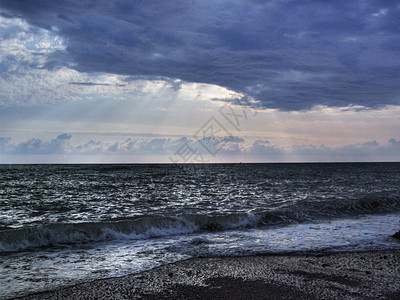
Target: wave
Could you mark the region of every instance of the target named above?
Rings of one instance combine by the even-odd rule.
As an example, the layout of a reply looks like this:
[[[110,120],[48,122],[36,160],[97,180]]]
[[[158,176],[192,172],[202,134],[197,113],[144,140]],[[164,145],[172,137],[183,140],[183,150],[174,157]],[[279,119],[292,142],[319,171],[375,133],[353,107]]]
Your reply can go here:
[[[251,227],[255,225],[257,220],[255,216],[244,214],[236,214],[224,216],[188,215],[183,215],[174,217],[162,216],[155,217],[151,216],[134,219],[112,222],[75,223],[65,224],[49,224],[51,225],[5,230],[0,232],[0,252],[11,252],[29,250],[34,248],[90,242],[96,242],[114,240],[133,240],[192,233],[200,231],[217,231],[243,227]]]
[[[275,211],[268,212],[261,217],[260,224],[287,224],[335,218],[344,218],[368,214],[379,214],[400,212],[400,197],[366,197],[368,198],[350,199],[341,202],[337,201],[315,201],[301,202],[287,208],[281,208]]]
[[[69,245],[80,243],[96,242],[116,240],[134,240],[175,235],[187,234],[204,231],[210,232],[244,228],[255,228],[273,225],[281,225],[313,221],[330,218],[342,218],[366,214],[400,212],[400,198],[365,198],[341,204],[334,202],[312,202],[301,203],[288,207],[253,214],[249,213],[218,215],[202,215],[158,216],[147,216],[119,221],[83,223],[54,224],[12,229],[0,230],[0,252],[12,252],[30,250],[37,248],[54,246]]]

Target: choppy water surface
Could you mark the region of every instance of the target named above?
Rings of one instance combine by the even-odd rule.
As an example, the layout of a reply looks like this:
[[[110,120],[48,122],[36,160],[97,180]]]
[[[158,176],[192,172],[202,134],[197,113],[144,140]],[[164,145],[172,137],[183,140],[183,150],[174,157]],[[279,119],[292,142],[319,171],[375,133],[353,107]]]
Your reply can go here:
[[[168,165],[0,165],[0,287],[0,297],[10,297],[37,290],[47,289],[91,279],[122,275],[141,271],[166,263],[197,256],[236,255],[322,250],[329,251],[400,248],[400,244],[389,236],[400,228],[400,163],[359,163],[355,164],[250,164]]]

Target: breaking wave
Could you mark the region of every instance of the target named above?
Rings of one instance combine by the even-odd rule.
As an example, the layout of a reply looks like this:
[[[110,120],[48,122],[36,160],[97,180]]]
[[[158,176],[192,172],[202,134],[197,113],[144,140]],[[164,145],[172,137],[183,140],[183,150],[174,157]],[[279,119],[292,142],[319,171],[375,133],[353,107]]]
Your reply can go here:
[[[0,230],[0,252],[10,252],[32,250],[36,248],[75,244],[80,243],[96,242],[116,240],[135,240],[166,236],[187,234],[204,231],[212,232],[244,228],[255,228],[276,225],[282,225],[313,221],[331,218],[343,218],[365,214],[391,213],[400,211],[400,198],[367,198],[342,204],[334,202],[330,203],[300,203],[290,207],[277,209],[255,214],[248,213],[220,215],[202,215],[158,216],[147,216],[119,221],[84,223],[52,224],[40,226]]]

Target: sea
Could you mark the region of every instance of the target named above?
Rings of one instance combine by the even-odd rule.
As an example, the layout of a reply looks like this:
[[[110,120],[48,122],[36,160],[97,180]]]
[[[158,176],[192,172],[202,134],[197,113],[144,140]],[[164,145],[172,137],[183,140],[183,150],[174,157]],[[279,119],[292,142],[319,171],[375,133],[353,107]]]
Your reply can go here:
[[[5,299],[97,279],[122,276],[147,270],[166,264],[195,257],[242,256],[262,254],[303,253],[400,249],[400,242],[390,236],[400,229],[400,163],[360,163],[248,164],[231,164],[42,165],[0,165],[0,298]]]

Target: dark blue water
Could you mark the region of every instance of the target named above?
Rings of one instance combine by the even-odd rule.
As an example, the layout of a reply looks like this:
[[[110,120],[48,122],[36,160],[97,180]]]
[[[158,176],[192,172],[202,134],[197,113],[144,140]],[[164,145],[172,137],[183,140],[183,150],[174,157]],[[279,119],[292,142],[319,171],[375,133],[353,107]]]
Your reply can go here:
[[[0,286],[7,287],[1,291],[0,298],[95,278],[123,275],[148,269],[158,265],[190,257],[206,255],[243,255],[270,252],[288,252],[321,250],[330,251],[396,248],[400,246],[388,236],[400,227],[400,163],[346,163],[342,164],[225,164],[189,165],[0,165]]]

